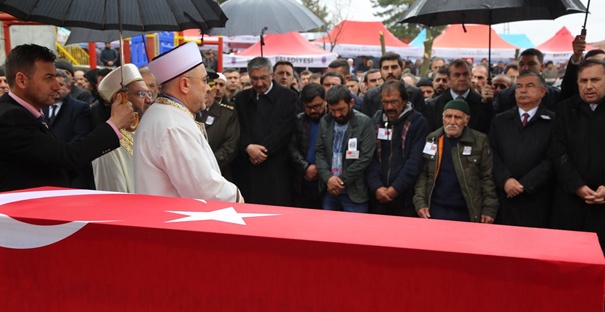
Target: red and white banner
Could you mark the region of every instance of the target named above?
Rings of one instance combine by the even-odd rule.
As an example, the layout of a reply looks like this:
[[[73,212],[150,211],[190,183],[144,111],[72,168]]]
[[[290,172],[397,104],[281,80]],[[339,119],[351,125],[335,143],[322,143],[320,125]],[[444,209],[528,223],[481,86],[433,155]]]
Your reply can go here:
[[[0,290],[3,311],[228,311],[237,310],[260,311],[385,311],[390,310],[423,311],[603,311],[605,264],[595,234],[383,216],[248,204],[240,204],[176,198],[51,188],[39,188],[0,194]]]

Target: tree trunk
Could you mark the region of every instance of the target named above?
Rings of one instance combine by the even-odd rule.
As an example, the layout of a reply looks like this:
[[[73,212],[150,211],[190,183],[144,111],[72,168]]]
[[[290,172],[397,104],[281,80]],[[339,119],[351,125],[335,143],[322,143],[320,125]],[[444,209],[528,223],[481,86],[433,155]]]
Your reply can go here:
[[[431,53],[432,53],[433,38],[430,27],[426,27],[426,38],[424,41],[424,47],[423,62],[421,66],[420,75],[422,77],[426,77],[428,74],[430,70]]]

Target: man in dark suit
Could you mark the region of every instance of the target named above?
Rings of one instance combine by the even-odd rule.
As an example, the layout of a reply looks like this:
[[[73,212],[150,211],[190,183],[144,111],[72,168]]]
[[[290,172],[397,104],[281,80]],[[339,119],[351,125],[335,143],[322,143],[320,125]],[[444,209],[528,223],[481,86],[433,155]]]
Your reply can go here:
[[[88,134],[92,129],[92,123],[89,104],[76,99],[71,96],[69,91],[72,83],[68,76],[63,72],[58,69],[56,79],[59,81],[60,89],[56,101],[52,106],[41,108],[44,114],[48,125],[58,139],[64,142],[74,142]],[[95,189],[94,179],[91,165],[89,164],[77,172],[77,173],[72,179],[70,186],[76,188]]]
[[[495,223],[519,226],[540,227],[547,228],[550,224],[552,199],[554,195],[554,171],[551,160],[547,157],[555,114],[539,104],[546,91],[546,82],[542,76],[530,71],[526,71],[519,76],[517,81],[516,96],[517,106],[494,117],[489,134],[490,143],[493,153],[493,172],[497,188],[500,206]]]
[[[74,82],[74,69],[72,64],[64,60],[60,60],[56,62],[56,68],[60,69],[68,76],[71,81],[70,94],[75,98],[82,101],[92,104],[95,100],[91,92],[85,89],[78,87]]]
[[[245,199],[249,203],[289,206],[293,204],[291,179],[292,175],[292,167],[289,161],[288,147],[295,128],[295,112],[300,105],[298,95],[293,91],[283,87],[273,80],[272,66],[269,59],[262,57],[258,57],[251,60],[248,64],[248,71],[253,87],[237,94],[235,98],[235,106],[240,124],[240,140],[238,156],[236,162],[235,181]]]
[[[429,124],[429,131],[435,131],[443,125],[442,116],[444,106],[452,100],[458,99],[464,100],[468,105],[470,109],[470,121],[468,125],[470,128],[481,132],[487,134],[494,114],[491,103],[482,103],[481,95],[471,89],[471,72],[470,65],[462,59],[458,59],[451,62],[448,66],[448,78],[449,88],[441,95],[428,101],[426,109],[423,113],[427,119]]]
[[[135,120],[132,108],[128,105],[117,105],[122,98],[117,99],[111,118],[79,141],[72,143],[61,142],[52,132],[44,121],[42,108],[53,104],[60,89],[54,64],[56,57],[48,48],[32,44],[16,46],[6,58],[5,68],[10,92],[0,97],[0,191],[4,191],[43,186],[70,187],[70,176],[79,169],[87,165],[94,159],[118,147],[120,135],[117,129],[129,126]]]
[[[519,57],[519,69],[520,73],[527,71],[531,71],[537,74],[542,74],[543,69],[545,68],[544,61],[544,57],[542,52],[536,49],[531,48],[523,51]],[[515,97],[515,82],[511,87],[498,93],[495,102],[498,105],[494,108],[496,114],[506,111],[516,106]],[[552,86],[547,86],[546,94],[542,99],[540,105],[544,106],[551,111],[556,111],[556,105],[559,101],[560,91]]]

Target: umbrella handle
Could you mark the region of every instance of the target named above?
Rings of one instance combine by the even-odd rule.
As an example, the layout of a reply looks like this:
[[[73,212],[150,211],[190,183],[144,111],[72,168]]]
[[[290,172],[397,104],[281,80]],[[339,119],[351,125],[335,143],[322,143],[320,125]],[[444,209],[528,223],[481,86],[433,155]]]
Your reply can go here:
[[[124,129],[130,132],[134,132],[138,126],[139,122],[139,114],[136,112],[134,112],[134,122],[128,127]],[[128,103],[127,96],[126,92],[122,92],[124,91],[120,92],[121,96],[121,101],[120,105]]]

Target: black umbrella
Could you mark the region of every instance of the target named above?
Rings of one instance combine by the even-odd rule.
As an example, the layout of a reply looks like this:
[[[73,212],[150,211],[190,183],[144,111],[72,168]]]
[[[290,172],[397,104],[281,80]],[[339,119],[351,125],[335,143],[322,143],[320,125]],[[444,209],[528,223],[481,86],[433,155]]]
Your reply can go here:
[[[578,0],[416,0],[408,9],[400,23],[416,23],[428,26],[436,26],[452,24],[485,24],[490,26],[499,23],[530,20],[552,20],[564,15],[574,13],[582,13],[587,11],[585,6]],[[489,36],[489,64],[491,64],[491,30]],[[487,78],[491,80],[491,71]]]
[[[294,0],[228,0],[220,6],[230,20],[222,27],[213,28],[208,32],[212,35],[234,36],[247,35],[260,35],[261,45],[261,57],[264,43],[263,34],[281,34],[296,31],[304,31],[320,27],[325,24],[316,15],[304,6]]]
[[[65,45],[75,44],[79,43],[96,42],[110,42],[115,41],[120,39],[120,34],[119,30],[99,30],[86,28],[74,27],[70,29],[70,33],[65,43]],[[155,33],[158,31],[141,32],[143,31],[130,31],[126,30],[122,32],[123,38],[130,38],[143,35],[150,33]]]
[[[33,21],[63,27],[77,27],[101,30],[118,30],[120,35],[120,52],[123,60],[123,49],[122,30],[141,31],[179,31],[192,28],[224,27],[227,18],[218,4],[212,0],[80,0],[55,0],[51,1],[31,0],[0,0],[0,10],[24,21]],[[129,130],[134,131],[139,118]],[[125,95],[121,97],[126,101]]]

